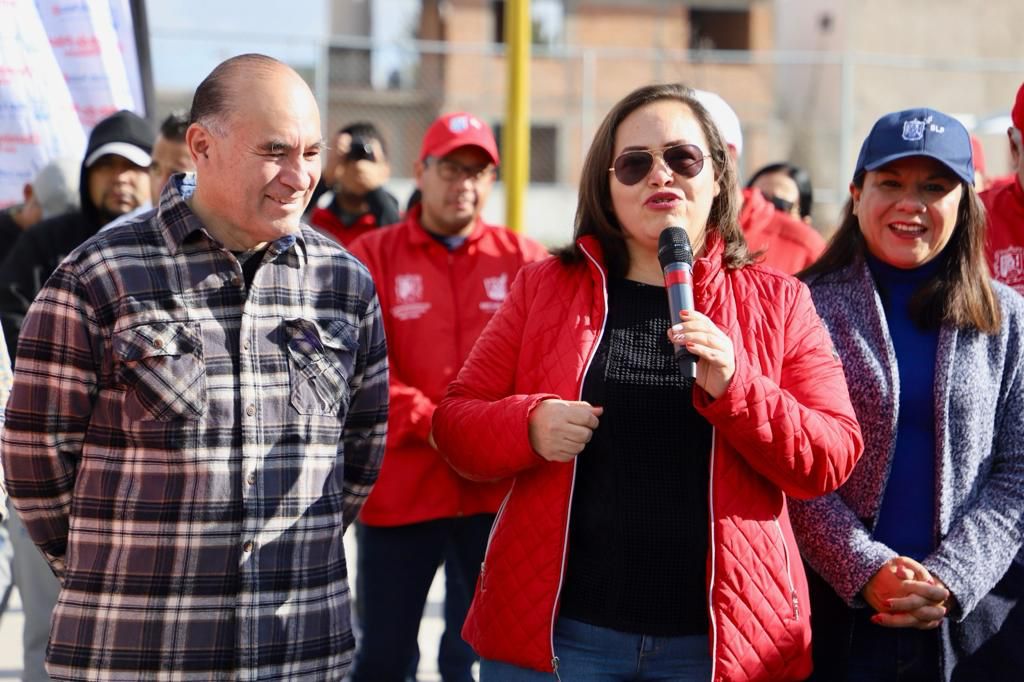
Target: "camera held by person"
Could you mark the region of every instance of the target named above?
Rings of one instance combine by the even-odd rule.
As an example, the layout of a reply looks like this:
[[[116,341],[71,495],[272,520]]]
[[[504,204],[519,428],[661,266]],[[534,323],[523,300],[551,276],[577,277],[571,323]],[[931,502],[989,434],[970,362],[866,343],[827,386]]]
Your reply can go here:
[[[323,174],[324,180],[329,189],[320,198],[310,217],[311,224],[344,245],[350,244],[355,238],[372,229],[397,222],[400,218],[397,199],[383,188],[390,176],[390,168],[381,134],[372,123],[362,122],[353,124],[339,130],[329,150]]]

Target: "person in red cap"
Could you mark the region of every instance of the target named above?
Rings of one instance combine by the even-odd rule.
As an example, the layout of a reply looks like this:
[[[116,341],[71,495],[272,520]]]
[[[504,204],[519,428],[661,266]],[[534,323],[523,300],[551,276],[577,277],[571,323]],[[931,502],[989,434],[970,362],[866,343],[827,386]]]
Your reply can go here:
[[[431,582],[442,560],[446,569],[445,630],[438,655],[438,668],[445,681],[470,681],[474,654],[460,635],[495,515],[510,486],[507,481],[495,484],[473,483],[461,477],[448,465],[430,437],[433,412],[482,331],[504,299],[520,267],[548,256],[542,245],[482,220],[481,215],[494,182],[499,156],[494,136],[486,123],[470,113],[450,113],[439,118],[427,129],[414,170],[421,199],[398,224],[363,234],[349,248],[369,269],[376,283],[385,325],[390,366],[389,429],[384,463],[377,484],[362,511],[357,531],[358,547],[356,591],[361,633],[351,673],[351,681],[399,682],[415,671],[419,623]]]
[[[988,215],[988,231],[986,254],[994,278],[1014,288],[1018,292],[1024,295],[1024,186],[1024,125],[1024,83],[1018,90],[1011,114],[1012,124],[1007,130],[1012,164],[1015,176],[1011,182],[996,186],[980,194]]]

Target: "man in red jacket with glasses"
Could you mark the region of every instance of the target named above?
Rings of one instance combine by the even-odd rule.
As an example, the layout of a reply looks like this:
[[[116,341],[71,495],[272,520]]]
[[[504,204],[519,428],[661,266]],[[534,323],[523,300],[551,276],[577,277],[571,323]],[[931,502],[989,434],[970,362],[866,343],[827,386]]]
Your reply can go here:
[[[416,661],[418,627],[430,585],[442,560],[446,567],[445,629],[437,666],[444,681],[470,680],[474,654],[460,636],[494,516],[508,491],[508,482],[481,485],[462,478],[450,468],[430,438],[432,413],[483,329],[503,301],[520,267],[548,255],[540,244],[482,220],[481,214],[492,188],[499,159],[496,142],[488,125],[470,113],[453,113],[437,118],[426,132],[414,171],[422,199],[399,224],[362,235],[350,249],[372,271],[384,318],[390,364],[389,432],[384,464],[377,483],[359,517],[356,592],[362,634],[350,675],[353,682],[403,681]]]

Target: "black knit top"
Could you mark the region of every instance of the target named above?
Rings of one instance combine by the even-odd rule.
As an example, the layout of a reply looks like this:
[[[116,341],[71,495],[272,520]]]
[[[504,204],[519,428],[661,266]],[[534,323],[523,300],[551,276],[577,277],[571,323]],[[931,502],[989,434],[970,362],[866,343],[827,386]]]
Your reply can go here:
[[[605,409],[593,438],[579,455],[572,503],[567,567],[559,614],[580,621],[625,632],[665,636],[706,634],[709,628],[705,579],[708,544],[708,496],[711,425],[692,408],[692,388],[681,376],[665,331],[670,326],[665,289],[618,278],[609,282],[609,310],[605,331],[584,382],[582,398]]]

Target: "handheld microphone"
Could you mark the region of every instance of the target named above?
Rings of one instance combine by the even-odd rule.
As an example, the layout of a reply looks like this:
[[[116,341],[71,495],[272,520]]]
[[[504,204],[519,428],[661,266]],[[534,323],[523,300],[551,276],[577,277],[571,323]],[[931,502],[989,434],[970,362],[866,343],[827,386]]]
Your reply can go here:
[[[693,252],[687,233],[682,227],[666,227],[659,236],[658,256],[665,280],[665,286],[668,297],[671,323],[676,324],[680,321],[679,314],[681,310],[693,311],[694,305],[692,282],[692,274]],[[683,347],[676,349],[675,355],[683,378],[696,379],[696,364],[697,358]]]

